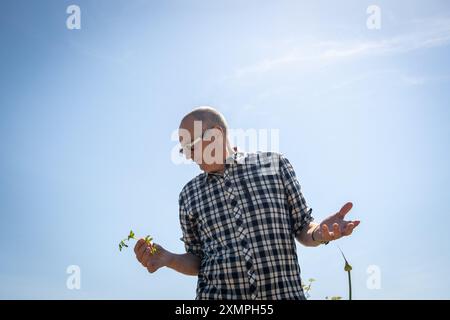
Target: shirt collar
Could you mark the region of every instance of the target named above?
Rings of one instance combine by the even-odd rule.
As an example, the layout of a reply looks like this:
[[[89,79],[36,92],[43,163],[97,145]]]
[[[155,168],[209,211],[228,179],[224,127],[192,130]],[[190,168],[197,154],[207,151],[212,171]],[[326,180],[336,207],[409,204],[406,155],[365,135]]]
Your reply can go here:
[[[246,153],[242,152],[236,152],[226,158],[225,163],[225,168],[223,173],[204,173],[204,183],[207,183],[211,178],[216,177],[223,177],[230,168],[231,167],[238,164],[243,164],[245,161]]]

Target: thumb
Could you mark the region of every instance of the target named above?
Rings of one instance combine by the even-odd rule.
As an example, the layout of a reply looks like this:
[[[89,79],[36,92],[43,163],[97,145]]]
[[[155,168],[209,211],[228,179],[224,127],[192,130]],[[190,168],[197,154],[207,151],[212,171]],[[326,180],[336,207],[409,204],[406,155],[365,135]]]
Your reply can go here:
[[[340,210],[338,213],[338,215],[340,218],[344,218],[347,213],[352,209],[353,205],[351,202],[347,202]]]

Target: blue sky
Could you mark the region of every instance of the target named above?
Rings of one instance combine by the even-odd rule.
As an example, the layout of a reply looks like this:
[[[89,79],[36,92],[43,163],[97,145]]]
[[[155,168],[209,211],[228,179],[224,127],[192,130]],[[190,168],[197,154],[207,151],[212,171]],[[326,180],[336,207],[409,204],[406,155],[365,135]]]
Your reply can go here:
[[[184,251],[178,219],[177,197],[183,185],[199,172],[194,165],[176,165],[171,161],[172,135],[183,115],[197,105],[213,105],[224,113],[231,128],[280,129],[280,149],[293,164],[317,222],[339,209],[348,200],[355,204],[348,216],[363,221],[351,237],[318,249],[297,246],[303,279],[316,278],[310,298],[319,299],[332,295],[347,296],[346,277],[337,244],[342,248],[353,267],[354,297],[362,299],[450,299],[450,237],[448,232],[450,205],[447,200],[450,188],[449,162],[450,112],[450,4],[446,1],[252,1],[37,1],[2,1],[0,15],[0,284],[0,299],[194,299],[196,279],[165,268],[151,275],[136,263],[132,250],[119,253],[116,244],[132,228],[140,235],[150,234],[167,249],[180,253]],[[66,29],[66,8],[73,3],[81,7],[81,30]],[[81,266],[81,290],[66,289],[66,268],[70,265]],[[374,3],[381,8],[381,30],[368,30],[366,8]],[[377,265],[381,272],[381,289],[375,290],[366,287],[368,266]]]

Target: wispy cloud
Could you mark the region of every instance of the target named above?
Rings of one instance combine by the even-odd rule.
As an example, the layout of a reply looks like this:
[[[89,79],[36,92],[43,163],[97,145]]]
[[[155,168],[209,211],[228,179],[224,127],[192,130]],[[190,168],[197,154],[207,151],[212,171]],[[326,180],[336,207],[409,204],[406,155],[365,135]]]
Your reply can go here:
[[[426,83],[427,79],[425,77],[415,76],[411,76],[403,75],[401,78],[402,81],[406,84],[412,86],[422,85]]]
[[[390,55],[406,53],[417,50],[445,46],[450,43],[450,18],[448,19],[436,19],[429,21],[415,21],[411,23],[413,32],[378,40],[347,40],[338,42],[336,41],[318,41],[310,43],[304,43],[295,45],[279,56],[266,58],[254,64],[237,68],[234,72],[233,78],[241,78],[249,75],[265,73],[284,68],[299,68],[303,67],[307,68],[327,65],[352,58],[352,59],[377,55]]]

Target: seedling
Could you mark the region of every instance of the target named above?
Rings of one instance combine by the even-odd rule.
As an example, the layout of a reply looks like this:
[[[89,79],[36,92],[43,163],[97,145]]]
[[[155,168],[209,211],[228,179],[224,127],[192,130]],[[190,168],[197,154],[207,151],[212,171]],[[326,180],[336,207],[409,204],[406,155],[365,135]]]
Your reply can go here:
[[[129,241],[133,239],[135,240],[139,240],[138,239],[135,235],[135,234],[131,229],[130,232],[126,239],[121,240],[119,244],[119,251],[122,251],[123,248],[128,246]],[[151,254],[155,254],[157,250],[155,245],[154,247],[152,240],[154,239],[148,235],[144,238],[144,239],[147,245],[150,246],[151,250]]]
[[[309,297],[310,295],[309,293],[311,289],[312,282],[316,281],[315,279],[311,278],[307,281],[309,281],[309,284],[307,285],[302,285],[306,297]]]

